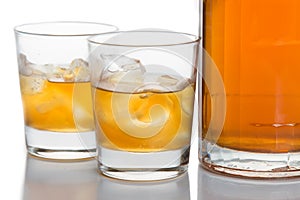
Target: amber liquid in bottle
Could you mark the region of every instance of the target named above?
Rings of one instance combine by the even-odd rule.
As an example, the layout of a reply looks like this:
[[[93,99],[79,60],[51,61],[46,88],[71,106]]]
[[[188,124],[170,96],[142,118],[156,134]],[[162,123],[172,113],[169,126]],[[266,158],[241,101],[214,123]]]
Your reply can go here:
[[[300,150],[300,0],[204,0],[204,47],[217,66],[223,79],[226,92],[226,112],[225,123],[221,134],[215,142],[220,146],[238,150],[269,153],[286,153]],[[211,111],[213,103],[208,89],[204,85],[203,90],[203,138],[212,142],[213,135],[207,131],[210,121]],[[204,64],[204,74],[206,69]]]

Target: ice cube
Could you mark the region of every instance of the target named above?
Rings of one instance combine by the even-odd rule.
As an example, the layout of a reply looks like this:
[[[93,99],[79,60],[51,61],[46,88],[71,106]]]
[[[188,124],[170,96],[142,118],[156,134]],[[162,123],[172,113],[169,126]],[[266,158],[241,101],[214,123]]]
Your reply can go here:
[[[62,75],[65,82],[74,82],[75,80],[76,75],[75,74],[73,70],[72,69],[68,69],[64,71],[63,75]]]
[[[174,75],[175,74],[169,75],[163,74],[165,75],[160,75],[157,79],[158,84],[163,87],[167,90],[172,91],[178,91],[182,90],[188,86],[189,84],[190,86],[190,81],[187,79],[183,77]]]
[[[133,92],[133,90],[143,84],[144,74],[146,70],[139,60],[121,55],[122,56],[116,55],[101,55],[104,65],[104,69],[100,77],[99,86],[105,89],[117,91],[128,92]]]
[[[44,87],[45,83],[45,78],[43,77],[24,76],[23,76],[20,76],[20,84],[22,93],[27,94],[34,94],[41,93]]]
[[[54,67],[52,64],[51,68],[51,72],[47,72],[47,78],[49,81],[56,82],[82,82],[89,81],[90,79],[90,75],[88,67],[88,63],[82,59],[75,59],[69,64],[71,65],[58,66]]]
[[[105,81],[100,81],[100,83],[102,82],[105,87],[105,89],[116,91],[129,92],[133,92],[142,85],[143,85],[143,75],[141,72],[137,71],[129,71],[127,72],[117,72],[113,74],[109,77],[104,80]]]
[[[84,60],[80,58],[76,58],[78,59],[75,59],[71,62],[70,67],[71,68],[73,69],[77,67],[83,67],[88,68],[88,63]]]
[[[108,71],[113,73],[116,72],[124,71],[125,72],[135,70],[140,70],[144,73],[146,71],[145,68],[138,59],[131,58],[123,55],[101,55],[102,61],[103,59],[104,64]]]
[[[50,72],[51,74],[54,67],[54,66],[50,64],[41,65],[43,64],[35,64],[30,62],[24,54],[19,54],[18,59],[19,66],[19,70],[20,74],[27,76],[31,76],[32,75],[37,76],[41,76],[46,77]]]
[[[181,98],[181,102],[182,110],[187,114],[192,117],[193,113],[195,93],[193,85],[189,84],[190,85],[185,86],[184,90],[182,91]]]
[[[54,69],[54,65],[50,64],[46,64],[42,65],[43,64],[37,64],[29,63],[28,66],[30,68],[33,70],[33,74],[43,76],[47,77],[46,76],[51,73],[52,73],[53,69]]]
[[[158,73],[148,73],[148,72],[144,74],[143,84],[142,86],[138,88],[137,92],[155,91],[164,92],[174,91],[181,90],[177,88],[177,86],[180,82],[180,77],[176,77],[175,75],[170,75]]]
[[[55,107],[59,106],[59,104],[55,101],[48,100],[50,101],[42,102],[42,103],[37,105],[36,108],[36,109],[39,113],[44,114],[51,111],[55,109]]]
[[[162,75],[158,77],[157,80],[160,85],[163,86],[167,87],[174,86],[179,82],[179,80],[173,76],[167,75]]]
[[[20,74],[27,76],[30,76],[33,72],[33,70],[29,67],[27,66],[30,64],[25,55],[23,54],[19,54],[18,57],[19,70]]]
[[[72,80],[78,82],[81,81],[89,81],[90,79],[90,71],[88,65],[88,64],[85,60],[81,59],[75,59],[71,62],[69,70],[67,70],[65,76],[64,74],[64,79],[71,80],[69,79],[74,79]]]
[[[66,73],[67,69],[65,67],[57,66],[56,67],[52,67],[52,71],[49,73],[47,73],[47,79],[52,82],[61,82],[65,81],[64,78],[64,74]]]

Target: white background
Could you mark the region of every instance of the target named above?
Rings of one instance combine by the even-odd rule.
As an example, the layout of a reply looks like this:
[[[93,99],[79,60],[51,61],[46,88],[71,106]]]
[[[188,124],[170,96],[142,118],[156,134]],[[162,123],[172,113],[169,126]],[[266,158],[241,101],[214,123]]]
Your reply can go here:
[[[1,37],[0,38],[0,52],[2,75],[0,79],[0,90],[1,94],[0,103],[0,131],[1,135],[0,144],[0,153],[1,157],[0,172],[0,180],[1,186],[0,199],[10,199],[8,200],[22,199],[25,174],[26,158],[26,152],[23,125],[23,117],[21,100],[20,96],[14,33],[13,30],[14,26],[26,23],[49,21],[88,21],[108,23],[116,25],[121,29],[156,28],[170,29],[194,34],[198,34],[198,4],[196,0],[91,0],[81,1],[59,0],[11,0],[7,1],[1,1],[0,6]],[[192,198],[196,200],[197,180],[197,151],[195,146],[194,148],[192,158],[193,165],[191,166],[190,173],[191,188]]]

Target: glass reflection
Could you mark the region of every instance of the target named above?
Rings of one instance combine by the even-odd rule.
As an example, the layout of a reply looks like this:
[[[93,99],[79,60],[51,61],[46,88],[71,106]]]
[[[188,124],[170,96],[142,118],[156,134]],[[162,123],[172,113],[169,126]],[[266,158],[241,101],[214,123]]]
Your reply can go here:
[[[99,175],[98,188],[98,200],[159,200],[190,200],[190,190],[188,173],[186,173],[182,176],[168,181],[143,182],[135,182],[121,181],[104,177]]]
[[[245,179],[223,176],[218,174],[214,174],[200,167],[199,166],[198,175],[198,200],[300,200],[300,178],[281,179],[263,180]]]
[[[23,200],[90,200],[172,200],[191,200],[190,195],[189,177],[187,173],[175,179],[165,181],[143,182],[130,182],[111,179],[103,176],[97,173],[97,166],[95,160],[76,162],[56,162],[37,159],[30,156],[27,157],[25,179],[23,191]]]
[[[39,160],[28,156],[26,166],[25,182],[23,192],[23,200],[74,200],[84,199],[91,200],[96,200],[97,180],[96,164],[95,160],[76,162],[55,162],[43,160]]]

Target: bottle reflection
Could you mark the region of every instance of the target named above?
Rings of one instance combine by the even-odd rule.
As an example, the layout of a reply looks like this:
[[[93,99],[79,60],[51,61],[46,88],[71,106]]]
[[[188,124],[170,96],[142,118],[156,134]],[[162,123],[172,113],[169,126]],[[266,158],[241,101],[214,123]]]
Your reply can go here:
[[[148,182],[132,182],[122,181],[111,179],[101,176],[99,177],[98,184],[98,200],[190,200],[190,190],[188,173],[185,173],[184,175],[175,179],[166,181]]]
[[[23,200],[76,200],[83,199],[94,200],[96,199],[97,181],[96,163],[94,160],[81,162],[55,162],[40,160],[28,156],[27,159],[25,179],[24,189],[23,194]]]
[[[261,180],[248,179],[244,179],[229,177],[211,173],[199,167],[198,174],[198,200],[300,200],[300,178],[283,179]]]

